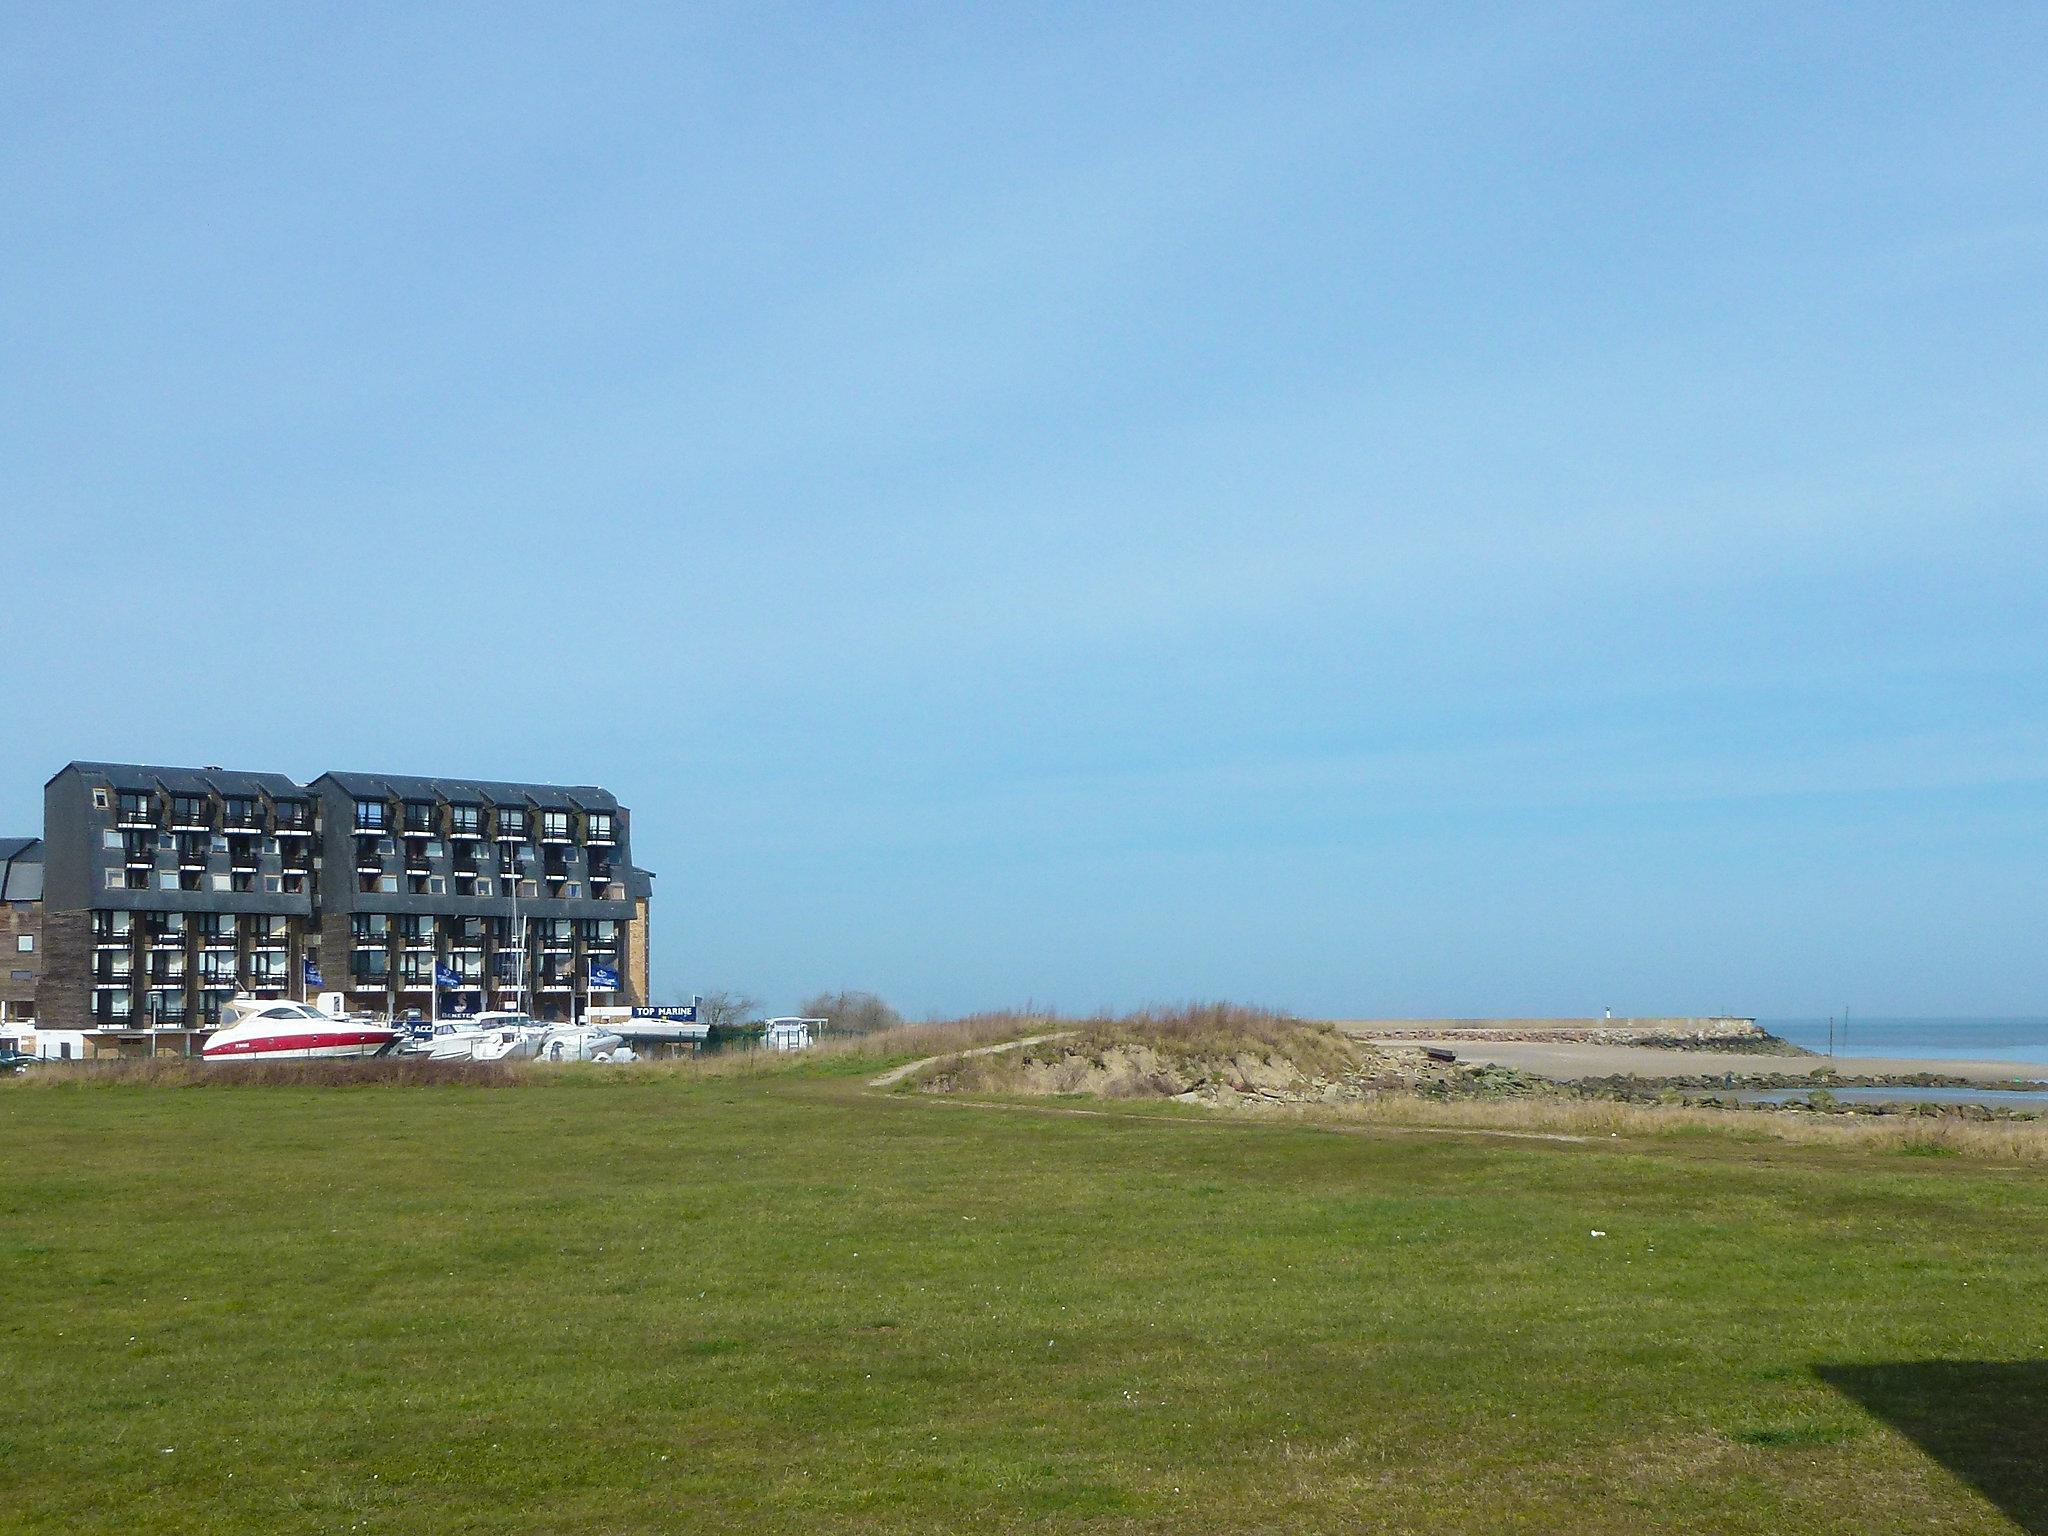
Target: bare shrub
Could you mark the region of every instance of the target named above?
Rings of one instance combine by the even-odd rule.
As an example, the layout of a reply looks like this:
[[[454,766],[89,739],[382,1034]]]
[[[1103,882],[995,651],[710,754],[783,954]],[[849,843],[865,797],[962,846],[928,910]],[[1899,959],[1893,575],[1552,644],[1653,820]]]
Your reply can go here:
[[[895,1009],[874,994],[863,991],[841,991],[814,996],[803,1003],[800,1010],[804,1017],[827,1019],[830,1030],[838,1034],[867,1035],[902,1027],[905,1021]]]

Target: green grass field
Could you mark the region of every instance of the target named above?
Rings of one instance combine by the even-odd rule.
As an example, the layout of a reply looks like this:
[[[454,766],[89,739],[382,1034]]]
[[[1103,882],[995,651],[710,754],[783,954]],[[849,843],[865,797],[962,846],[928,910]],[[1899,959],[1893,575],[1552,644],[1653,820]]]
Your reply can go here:
[[[865,1090],[857,1057],[727,1076],[580,1073],[517,1088],[0,1088],[0,1530],[161,1532],[1111,1531],[2042,1531],[2048,1508],[2048,1189],[2038,1171],[1977,1161],[1679,1136],[1572,1142],[1297,1125],[1163,1107],[981,1106]]]

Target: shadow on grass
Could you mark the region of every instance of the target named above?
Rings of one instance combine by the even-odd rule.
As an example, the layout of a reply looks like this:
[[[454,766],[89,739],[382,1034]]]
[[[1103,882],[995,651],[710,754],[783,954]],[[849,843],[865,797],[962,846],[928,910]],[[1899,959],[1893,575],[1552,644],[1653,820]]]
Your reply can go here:
[[[1815,1375],[1914,1441],[1927,1454],[1996,1504],[2019,1528],[2036,1536],[2048,1536],[2048,1361],[1993,1362],[1934,1360],[1863,1365],[1820,1365]]]

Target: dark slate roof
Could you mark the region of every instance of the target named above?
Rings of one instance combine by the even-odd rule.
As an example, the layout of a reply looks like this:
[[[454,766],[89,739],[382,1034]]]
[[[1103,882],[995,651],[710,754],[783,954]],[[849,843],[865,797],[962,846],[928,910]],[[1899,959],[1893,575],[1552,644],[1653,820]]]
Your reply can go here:
[[[263,792],[278,798],[302,797],[306,790],[294,780],[279,774],[205,768],[174,767],[158,765],[74,761],[52,779],[73,772],[85,778],[106,780],[117,790],[146,791],[160,786],[173,794],[204,794],[213,790],[225,796],[252,798]]]
[[[445,799],[451,802],[518,806],[527,805],[545,809],[588,809],[616,811],[619,803],[610,792],[594,786],[569,786],[448,778],[433,778],[380,774],[332,773],[321,776],[352,796],[368,798],[396,797],[400,799],[427,800]]]
[[[43,894],[43,867],[42,840],[38,838],[0,838],[0,901],[39,901]]]

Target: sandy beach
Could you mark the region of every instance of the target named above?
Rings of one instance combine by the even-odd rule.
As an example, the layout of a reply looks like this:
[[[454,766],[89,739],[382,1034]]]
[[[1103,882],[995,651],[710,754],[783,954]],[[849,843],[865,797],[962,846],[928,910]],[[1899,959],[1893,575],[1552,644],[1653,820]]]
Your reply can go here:
[[[1843,1077],[1901,1076],[1930,1073],[1981,1083],[2023,1081],[2048,1083],[2048,1064],[1916,1058],[1843,1056],[1837,1058],[1676,1049],[1563,1041],[1486,1041],[1445,1036],[1427,1039],[1405,1038],[1386,1040],[1388,1046],[1424,1046],[1452,1050],[1461,1061],[1505,1066],[1564,1081],[1619,1075],[1646,1077],[1690,1077],[1722,1073],[1804,1075],[1828,1069]],[[1337,1026],[1367,1042],[1379,1039],[1372,1031]]]

